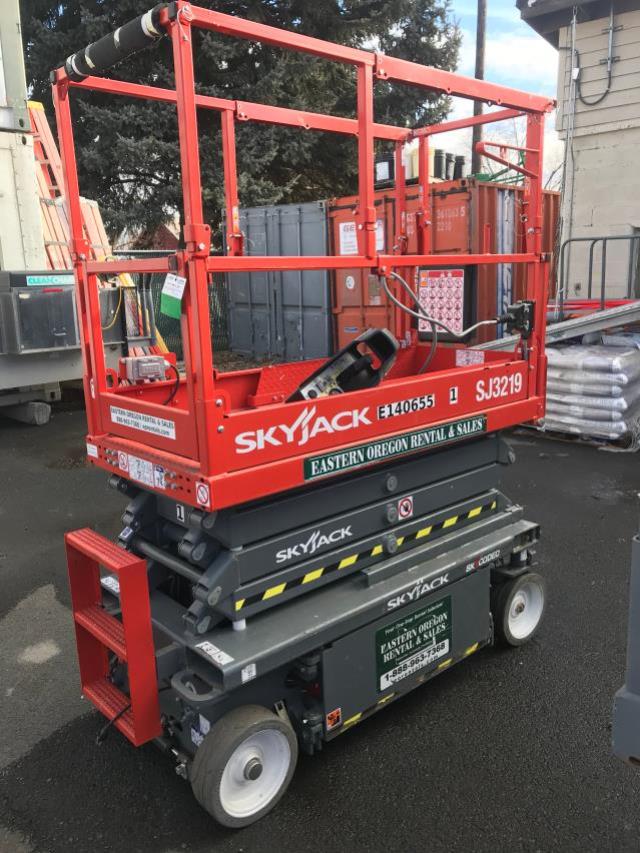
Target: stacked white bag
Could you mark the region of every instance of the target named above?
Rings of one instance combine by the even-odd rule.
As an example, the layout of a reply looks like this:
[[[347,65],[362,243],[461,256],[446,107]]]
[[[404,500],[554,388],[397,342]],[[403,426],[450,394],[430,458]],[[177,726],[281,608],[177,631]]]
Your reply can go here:
[[[640,420],[640,350],[636,347],[594,344],[590,345],[566,345],[549,347],[547,351],[548,359],[547,401],[544,425],[546,429],[610,440],[615,440],[638,436]]]

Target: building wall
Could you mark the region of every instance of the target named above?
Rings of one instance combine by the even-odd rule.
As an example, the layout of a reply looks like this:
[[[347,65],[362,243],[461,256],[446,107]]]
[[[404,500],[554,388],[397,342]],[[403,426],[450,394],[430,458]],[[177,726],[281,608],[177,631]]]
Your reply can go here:
[[[640,149],[640,10],[615,15],[613,41],[613,55],[620,58],[613,65],[611,89],[601,103],[590,106],[576,98],[573,125],[573,142],[568,157],[563,209],[563,241],[571,237],[596,237],[602,235],[630,235],[640,228],[640,167],[638,156]],[[608,49],[608,17],[578,24],[576,28],[576,47],[580,55],[581,94],[588,100],[593,100],[606,90],[607,82],[606,60]],[[606,295],[612,298],[626,295],[631,262],[633,289],[637,290],[636,262],[629,243],[608,243],[606,263]],[[567,142],[571,123],[571,27],[564,27],[559,34],[558,109],[556,126],[561,137]],[[589,271],[588,257],[589,243],[574,245],[566,254],[567,290],[569,297],[587,298]],[[595,246],[592,279],[593,296],[600,296],[601,272],[601,243]]]

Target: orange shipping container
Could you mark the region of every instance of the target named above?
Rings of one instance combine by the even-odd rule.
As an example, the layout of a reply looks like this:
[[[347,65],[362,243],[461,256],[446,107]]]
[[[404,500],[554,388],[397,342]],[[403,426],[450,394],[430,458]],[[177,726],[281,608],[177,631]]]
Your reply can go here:
[[[522,188],[470,179],[438,183],[432,187],[434,229],[432,238],[434,253],[520,252],[524,250],[524,225],[521,218]],[[333,283],[333,304],[337,348],[341,348],[367,328],[384,326],[394,331],[395,313],[372,270],[347,269],[335,271]],[[526,271],[522,265],[481,265],[477,271],[471,314],[476,320],[488,319],[503,311],[507,304],[524,297],[526,289]],[[334,255],[357,254],[355,215],[358,198],[354,196],[334,200],[328,205],[330,250]],[[394,188],[376,192],[377,246],[379,252],[394,252],[396,200]],[[548,191],[544,193],[543,218],[543,252],[553,252],[559,207],[559,193]],[[408,253],[417,252],[416,214],[418,209],[418,186],[408,186],[406,190]],[[477,343],[494,338],[494,329],[487,327],[479,330],[473,341]]]

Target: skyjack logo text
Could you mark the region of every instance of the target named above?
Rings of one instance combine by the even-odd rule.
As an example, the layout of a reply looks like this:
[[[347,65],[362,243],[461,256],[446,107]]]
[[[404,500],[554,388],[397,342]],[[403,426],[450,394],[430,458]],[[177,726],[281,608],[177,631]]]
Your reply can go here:
[[[347,431],[354,429],[362,425],[371,425],[371,421],[368,416],[369,407],[339,412],[332,417],[316,416],[316,407],[304,408],[292,425],[280,424],[264,429],[260,429],[241,433],[235,437],[236,451],[239,455],[258,450],[262,450],[269,446],[279,447],[285,444],[295,444],[302,447],[310,440],[321,434],[330,434]]]
[[[397,596],[387,602],[387,609],[392,610],[418,600],[429,593],[449,583],[449,573],[446,572],[430,581],[423,578],[417,581],[411,590]]]
[[[315,530],[310,536],[306,542],[301,542],[296,545],[278,551],[276,555],[276,562],[279,563],[285,562],[297,557],[313,555],[319,549],[342,541],[352,536],[352,530],[351,525],[345,527],[336,529],[328,534],[323,534],[321,530]]]

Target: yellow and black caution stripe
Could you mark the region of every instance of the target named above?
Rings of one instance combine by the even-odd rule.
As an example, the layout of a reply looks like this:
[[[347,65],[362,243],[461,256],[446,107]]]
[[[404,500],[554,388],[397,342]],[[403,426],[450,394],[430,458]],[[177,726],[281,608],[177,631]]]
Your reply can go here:
[[[373,705],[355,714],[344,720],[329,731],[338,730],[342,731],[358,723],[363,719],[369,716],[392,700],[407,693],[411,688],[416,686],[427,679],[427,675],[435,674],[449,668],[454,662],[454,658],[448,658],[438,664],[435,670],[421,675],[416,679],[412,681],[407,690],[388,693],[384,695]],[[477,642],[465,649],[463,653],[458,658],[456,662],[461,660],[469,656],[479,649],[481,643]]]
[[[364,717],[383,706],[400,694],[392,692],[383,696],[372,706],[348,718],[343,721],[341,727],[343,730],[358,723]]]
[[[338,561],[309,571],[296,578],[273,585],[257,593],[235,600],[235,611],[238,612],[245,608],[260,602],[266,602],[296,588],[305,586],[352,567],[360,560],[391,556],[382,542],[361,552],[344,557]],[[457,525],[468,521],[472,521],[497,509],[496,499],[448,517],[432,525],[426,526],[406,535],[397,537],[398,552],[423,543],[428,539],[435,537],[439,534],[448,532]]]

